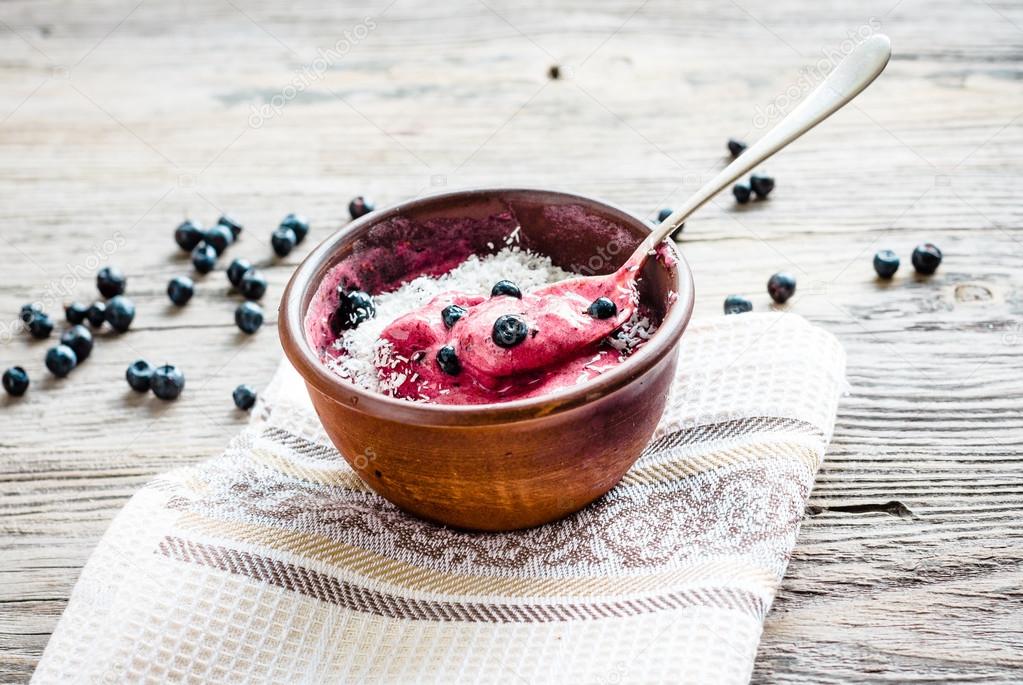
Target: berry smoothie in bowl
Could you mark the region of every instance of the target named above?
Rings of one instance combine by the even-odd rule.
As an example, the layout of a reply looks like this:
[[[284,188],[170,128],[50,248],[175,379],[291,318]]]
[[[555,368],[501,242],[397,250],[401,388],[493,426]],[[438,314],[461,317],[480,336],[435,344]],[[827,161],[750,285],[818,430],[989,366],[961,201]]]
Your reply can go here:
[[[693,290],[689,268],[673,246],[664,242],[634,271],[615,272],[651,230],[646,221],[607,203],[576,195],[539,190],[487,189],[449,193],[416,200],[363,216],[317,247],[295,273],[282,301],[279,323],[286,355],[302,376],[328,436],[371,488],[406,511],[447,525],[478,530],[506,530],[537,525],[578,510],[610,489],[637,459],[661,416],[677,361],[677,344],[692,312]]]
[[[574,512],[608,491],[640,455],[661,416],[675,372],[679,342],[693,310],[691,270],[667,238],[710,199],[849,102],[883,71],[892,53],[889,39],[878,33],[857,46],[816,89],[753,145],[736,151],[734,159],[656,226],[598,199],[540,190],[496,189],[457,192],[416,200],[361,217],[315,250],[297,270],[284,295],[279,323],[286,353],[304,379],[327,435],[370,487],[401,508],[439,523],[480,530],[506,530],[540,524]]]

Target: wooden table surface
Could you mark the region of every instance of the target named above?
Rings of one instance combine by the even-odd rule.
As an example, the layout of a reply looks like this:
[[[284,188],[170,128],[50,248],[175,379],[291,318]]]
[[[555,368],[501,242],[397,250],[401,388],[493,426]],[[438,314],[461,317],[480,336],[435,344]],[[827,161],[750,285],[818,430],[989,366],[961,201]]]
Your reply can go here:
[[[768,618],[754,677],[757,682],[1023,681],[1023,240],[1023,4],[1008,1],[892,0],[850,2],[507,0],[371,0],[365,3],[111,0],[89,3],[11,0],[0,11],[0,366],[23,364],[34,380],[27,397],[0,403],[0,681],[23,681],[31,674],[88,554],[122,504],[153,474],[213,456],[247,420],[231,403],[230,392],[240,381],[263,387],[280,359],[273,304],[303,253],[346,221],[348,199],[366,193],[383,205],[439,189],[489,184],[551,186],[600,196],[646,214],[677,203],[723,165],[726,138],[756,139],[856,37],[880,30],[891,35],[896,53],[885,75],[849,108],[767,165],[778,184],[770,200],[739,208],[723,196],[687,223],[682,246],[696,272],[698,316],[716,316],[729,292],[749,294],[759,311],[769,308],[764,282],[776,270],[790,270],[799,280],[797,296],[785,307],[833,331],[847,347],[850,386],[783,587]],[[195,301],[174,312],[163,291],[170,276],[191,272],[170,236],[183,216],[212,223],[222,210],[238,215],[247,229],[230,254],[259,262],[270,281],[267,325],[252,338],[238,333],[223,273],[200,279]],[[17,308],[38,300],[59,319],[63,302],[94,298],[94,271],[109,262],[125,269],[139,314],[129,335],[101,335],[91,358],[64,381],[48,378],[41,360],[50,343],[33,341],[16,327]],[[125,367],[136,357],[179,364],[187,375],[188,389],[174,404],[134,395],[122,380]],[[286,260],[273,260],[268,234],[292,210],[312,217],[312,237]],[[930,279],[913,277],[909,253],[922,240],[940,244],[946,260]],[[889,285],[874,280],[870,255],[884,246],[898,251],[905,265]]]

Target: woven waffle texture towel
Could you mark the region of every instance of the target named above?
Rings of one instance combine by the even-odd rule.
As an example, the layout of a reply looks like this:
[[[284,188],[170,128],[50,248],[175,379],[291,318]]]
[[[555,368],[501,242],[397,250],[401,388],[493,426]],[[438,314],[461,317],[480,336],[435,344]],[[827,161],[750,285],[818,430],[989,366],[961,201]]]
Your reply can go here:
[[[844,388],[844,350],[832,336],[791,314],[744,314],[693,324],[683,339],[677,380],[652,443],[618,486],[584,510],[554,524],[507,534],[474,534],[447,529],[407,516],[368,489],[340,457],[320,428],[298,375],[285,363],[278,371],[248,427],[216,458],[157,478],[133,497],[111,525],[87,563],[33,678],[35,683],[418,683],[422,682],[741,683],[749,681],[765,616],[785,570],[811,488],[832,430],[838,399]]]

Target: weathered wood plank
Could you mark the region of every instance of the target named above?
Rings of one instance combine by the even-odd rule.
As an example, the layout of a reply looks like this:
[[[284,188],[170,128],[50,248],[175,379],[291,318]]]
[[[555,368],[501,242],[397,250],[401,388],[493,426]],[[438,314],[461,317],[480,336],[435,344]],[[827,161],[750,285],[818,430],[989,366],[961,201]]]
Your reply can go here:
[[[38,298],[49,306],[92,295],[91,275],[102,262],[122,265],[140,314],[129,336],[102,336],[91,359],[64,382],[47,379],[41,359],[46,346],[18,336],[0,345],[0,366],[23,363],[35,381],[28,397],[0,405],[0,681],[27,680],[89,551],[123,502],[153,474],[216,454],[246,419],[231,406],[230,391],[239,381],[263,386],[281,355],[272,320],[252,339],[235,332],[224,275],[211,273],[185,311],[173,311],[162,292],[170,276],[190,270],[169,235],[186,213],[208,223],[224,208],[246,221],[245,237],[230,253],[263,263],[273,303],[303,252],[344,222],[349,196],[366,192],[384,204],[445,187],[493,184],[550,185],[602,196],[647,214],[682,198],[722,165],[726,137],[756,138],[755,116],[798,82],[799,71],[874,17],[895,42],[896,57],[883,78],[855,104],[768,165],[779,185],[769,201],[737,209],[724,197],[688,223],[683,247],[696,272],[699,316],[716,315],[729,292],[752,295],[758,310],[770,305],[763,286],[772,271],[790,269],[800,281],[797,296],[786,308],[833,330],[848,348],[850,388],[785,581],[766,627],[754,679],[761,682],[1017,682],[1023,678],[1022,529],[1017,512],[1023,500],[1023,240],[1019,150],[1023,142],[1023,7],[1004,2],[724,3],[510,2],[293,4],[286,10],[263,0],[188,5],[107,0],[86,7],[64,2],[6,2],[0,28],[0,198],[0,322],[9,327],[21,302]],[[189,376],[186,395],[173,405],[137,397],[120,381],[125,366],[137,356],[180,364]],[[252,106],[265,104],[369,17],[375,27],[258,127],[252,127]],[[281,215],[305,211],[315,223],[309,243],[286,261],[273,260],[267,238]],[[941,244],[947,259],[934,279],[911,277],[908,253],[922,239]],[[907,260],[894,283],[874,282],[869,255],[881,246],[894,248]],[[564,79],[546,79],[552,63],[562,64]]]

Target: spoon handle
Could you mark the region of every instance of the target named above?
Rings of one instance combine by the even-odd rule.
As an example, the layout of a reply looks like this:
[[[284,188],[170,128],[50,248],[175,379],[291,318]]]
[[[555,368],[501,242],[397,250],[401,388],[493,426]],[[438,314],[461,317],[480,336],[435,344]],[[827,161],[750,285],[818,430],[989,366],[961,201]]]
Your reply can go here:
[[[821,122],[850,101],[863,90],[883,71],[891,56],[891,42],[884,34],[874,34],[860,44],[830,73],[826,79],[780,122],[758,141],[742,153],[716,176],[692,195],[682,207],[671,214],[644,241],[645,250],[655,246],[672,234],[691,214],[714,196],[778,151]]]

